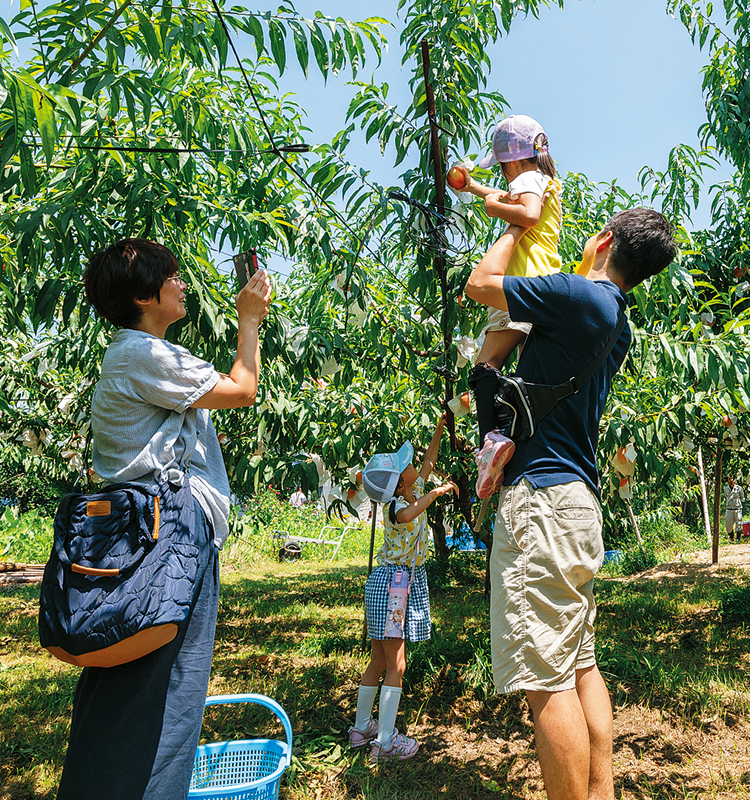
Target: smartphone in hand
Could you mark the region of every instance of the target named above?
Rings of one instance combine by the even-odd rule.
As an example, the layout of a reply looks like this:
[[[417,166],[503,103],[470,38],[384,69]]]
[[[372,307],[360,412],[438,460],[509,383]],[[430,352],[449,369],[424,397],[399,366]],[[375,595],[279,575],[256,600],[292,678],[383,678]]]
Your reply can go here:
[[[233,260],[239,286],[239,290],[242,290],[252,276],[257,271],[258,267],[257,253],[255,248],[251,248],[250,250],[233,256]]]

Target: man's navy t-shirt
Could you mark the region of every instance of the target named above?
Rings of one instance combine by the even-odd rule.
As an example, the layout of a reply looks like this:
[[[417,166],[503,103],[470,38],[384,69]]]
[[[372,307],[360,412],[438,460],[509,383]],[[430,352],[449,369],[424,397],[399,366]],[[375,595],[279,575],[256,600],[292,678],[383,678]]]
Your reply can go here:
[[[532,323],[533,330],[524,347],[516,373],[527,382],[545,384],[560,384],[581,373],[604,347],[627,306],[627,295],[611,281],[592,281],[582,276],[558,273],[541,277],[505,277],[503,285],[511,318],[515,321]],[[527,442],[517,444],[514,455],[505,467],[505,485],[517,484],[524,476],[535,488],[552,486],[582,480],[599,493],[596,454],[599,424],[613,377],[623,362],[631,340],[630,328],[626,325],[618,341],[600,369],[577,393],[563,400],[543,419],[534,435]]]

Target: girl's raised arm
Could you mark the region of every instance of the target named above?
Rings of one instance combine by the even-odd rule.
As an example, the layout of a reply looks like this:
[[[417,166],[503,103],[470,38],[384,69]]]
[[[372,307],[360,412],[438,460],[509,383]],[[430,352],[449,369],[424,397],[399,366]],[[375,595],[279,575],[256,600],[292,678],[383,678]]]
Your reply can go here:
[[[420,470],[419,475],[425,482],[433,470],[438,458],[440,440],[446,420],[446,414],[442,414],[438,421],[435,432],[425,454],[424,460]]]

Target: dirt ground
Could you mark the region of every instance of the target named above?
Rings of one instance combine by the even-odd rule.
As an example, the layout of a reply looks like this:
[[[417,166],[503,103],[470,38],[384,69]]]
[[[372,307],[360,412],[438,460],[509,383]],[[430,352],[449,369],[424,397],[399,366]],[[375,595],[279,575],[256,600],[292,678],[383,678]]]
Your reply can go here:
[[[639,705],[614,708],[614,769],[617,800],[740,800],[750,797],[750,720],[733,717],[704,719],[696,726],[662,710]],[[504,797],[508,800],[541,800],[546,797],[533,745],[532,724],[528,719],[528,735],[519,735],[515,740],[495,739],[485,734],[467,733],[459,724],[441,725],[438,720],[423,720],[415,732],[436,761],[440,760],[441,750],[451,754],[451,762],[479,770],[480,783],[471,795],[482,798]],[[623,581],[656,581],[667,579],[682,581],[688,586],[707,578],[730,578],[737,568],[750,570],[750,542],[720,547],[718,564],[711,565],[711,550],[700,551],[686,556],[684,561],[660,565]]]
[[[699,800],[739,800],[750,797],[750,724],[733,720],[727,724],[709,720],[700,729],[670,718],[657,710],[636,705],[614,710],[614,759],[615,795],[618,800]],[[440,771],[442,755],[448,756],[454,770],[475,772],[479,778],[478,784],[464,794],[454,786],[448,789],[447,796],[489,798],[502,797],[508,800],[546,800],[541,774],[534,749],[530,722],[527,734],[509,741],[466,732],[456,725],[442,726],[435,721],[425,721],[423,728],[414,730],[430,757],[432,765],[431,776]]]
[[[713,578],[731,574],[732,570],[738,568],[750,570],[750,540],[744,539],[741,544],[733,544],[719,547],[718,564],[712,564],[712,554],[710,549],[703,550],[684,555],[684,561],[661,564],[647,571],[622,579],[627,582],[645,580],[659,580],[665,578],[681,578],[687,586],[709,577]]]

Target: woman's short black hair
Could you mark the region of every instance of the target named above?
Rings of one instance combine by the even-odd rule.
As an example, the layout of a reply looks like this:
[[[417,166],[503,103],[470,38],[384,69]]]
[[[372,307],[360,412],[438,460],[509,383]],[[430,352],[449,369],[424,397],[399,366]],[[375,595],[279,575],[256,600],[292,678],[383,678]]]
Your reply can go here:
[[[91,257],[84,274],[86,296],[99,315],[121,328],[132,328],[141,320],[142,311],[134,300],[160,299],[160,290],[166,279],[178,272],[178,262],[174,254],[164,245],[145,239],[132,238],[121,240]]]

